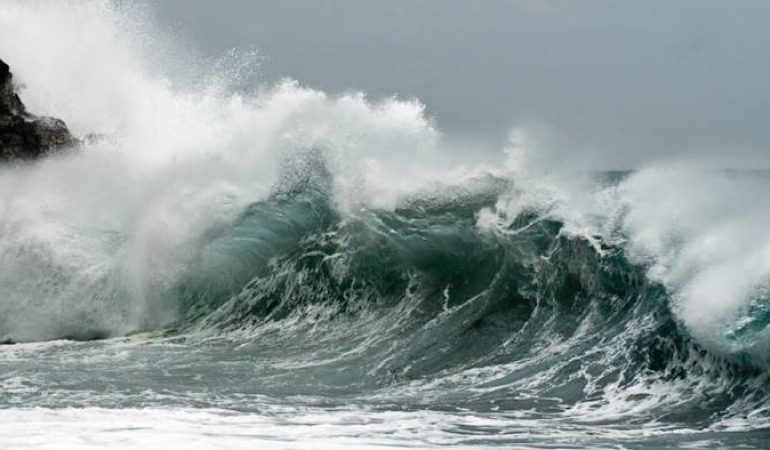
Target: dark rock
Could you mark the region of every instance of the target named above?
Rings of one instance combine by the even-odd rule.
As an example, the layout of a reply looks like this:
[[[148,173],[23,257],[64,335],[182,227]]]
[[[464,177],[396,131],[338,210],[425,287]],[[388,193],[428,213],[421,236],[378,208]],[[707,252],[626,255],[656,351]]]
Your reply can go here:
[[[16,160],[34,159],[54,151],[73,146],[79,142],[71,135],[64,122],[58,119],[47,117],[39,117],[28,113],[15,90],[9,66],[0,59],[0,162]]]

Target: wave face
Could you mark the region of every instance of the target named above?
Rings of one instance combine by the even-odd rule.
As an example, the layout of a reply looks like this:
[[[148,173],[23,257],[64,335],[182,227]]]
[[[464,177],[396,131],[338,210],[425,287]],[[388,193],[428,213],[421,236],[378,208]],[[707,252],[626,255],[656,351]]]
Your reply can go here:
[[[486,445],[539,443],[608,447],[643,441],[656,448],[687,443],[757,445],[769,425],[768,348],[770,257],[770,173],[694,170],[672,164],[651,166],[632,172],[572,173],[526,163],[528,150],[516,140],[499,155],[500,165],[458,163],[418,101],[370,101],[360,92],[334,97],[291,81],[251,90],[235,89],[249,55],[234,54],[214,65],[214,74],[182,64],[172,70],[205,78],[205,83],[174,83],[154,65],[166,54],[148,54],[147,38],[154,33],[140,10],[105,2],[8,2],[0,11],[0,51],[25,85],[22,94],[34,110],[64,118],[77,134],[97,133],[76,153],[0,169],[0,335],[4,342],[73,341],[3,347],[0,406],[168,408],[221,408],[262,416],[267,424],[309,437],[293,417],[320,409],[343,424],[357,423],[374,436],[385,432],[376,425],[388,420],[417,432],[403,435],[401,443]],[[173,52],[173,45],[156,36],[152,51]]]
[[[404,200],[394,210],[366,209],[341,216],[327,196],[325,172],[298,190],[278,193],[247,208],[232,225],[207,241],[191,271],[168,293],[182,309],[174,333],[202,332],[252,343],[266,341],[298,350],[311,364],[291,370],[291,389],[300,394],[368,392],[410,385],[410,391],[397,393],[415,401],[424,398],[452,407],[557,410],[597,420],[619,420],[606,409],[638,413],[637,407],[660,420],[684,420],[691,426],[707,427],[729,418],[762,415],[768,398],[763,358],[752,352],[758,339],[756,329],[742,322],[722,334],[726,346],[708,347],[713,342],[698,340],[681,317],[675,294],[651,274],[652,267],[632,260],[627,245],[610,243],[622,237],[576,234],[550,212],[526,209],[491,226],[480,226],[479,217],[502,207],[501,197],[513,195],[511,181],[489,176]],[[312,385],[295,384],[305,373]],[[619,184],[600,182],[605,188],[618,189]]]

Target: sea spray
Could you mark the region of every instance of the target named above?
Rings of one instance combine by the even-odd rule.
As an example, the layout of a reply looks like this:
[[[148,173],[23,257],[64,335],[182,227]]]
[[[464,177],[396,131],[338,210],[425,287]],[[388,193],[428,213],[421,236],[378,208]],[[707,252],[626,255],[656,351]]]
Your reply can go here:
[[[505,164],[453,159],[445,149],[457,145],[443,137],[419,101],[394,98],[372,103],[363,93],[331,95],[290,80],[246,89],[229,86],[228,75],[181,83],[163,71],[157,55],[175,47],[158,38],[140,9],[103,1],[25,2],[9,0],[0,7],[0,52],[16,69],[25,94],[40,112],[64,117],[77,135],[94,134],[77,153],[58,155],[29,164],[0,167],[0,339],[25,343],[0,350],[0,405],[26,418],[55,421],[60,411],[73,411],[87,425],[120,406],[120,420],[145,428],[144,414],[171,410],[178,421],[161,422],[165,428],[211,420],[232,435],[275,442],[294,432],[330,443],[314,434],[356,430],[354,438],[388,435],[401,445],[531,445],[608,447],[646,442],[650,447],[735,443],[733,430],[760,441],[768,425],[769,396],[765,354],[767,307],[767,173],[690,170],[666,163],[627,172],[573,171],[538,157],[536,144],[520,129],[513,133]]]

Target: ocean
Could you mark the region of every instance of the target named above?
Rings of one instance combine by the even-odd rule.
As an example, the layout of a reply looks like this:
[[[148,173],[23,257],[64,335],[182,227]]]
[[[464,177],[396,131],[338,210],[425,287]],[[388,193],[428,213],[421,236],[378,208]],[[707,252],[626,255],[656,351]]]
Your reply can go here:
[[[177,447],[182,448],[766,448],[770,430],[769,344],[770,340],[770,172],[696,167],[690,163],[662,162],[624,171],[574,169],[533,157],[522,130],[513,131],[510,145],[491,154],[470,148],[461,163],[419,101],[394,98],[372,101],[363,93],[331,94],[292,81],[234,89],[250,55],[230,55],[210,72],[152,53],[173,47],[129,6],[107,2],[6,2],[0,9],[0,53],[23,83],[21,94],[31,110],[64,118],[77,136],[91,135],[78,149],[33,162],[0,166],[0,341],[0,449]]]

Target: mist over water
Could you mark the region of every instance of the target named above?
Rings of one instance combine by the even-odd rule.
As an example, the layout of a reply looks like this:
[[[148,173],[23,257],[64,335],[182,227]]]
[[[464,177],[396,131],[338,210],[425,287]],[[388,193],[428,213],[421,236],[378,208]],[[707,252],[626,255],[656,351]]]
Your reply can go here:
[[[252,446],[255,441],[286,448],[407,446],[671,447],[681,445],[761,447],[768,424],[767,360],[770,259],[768,172],[692,169],[699,165],[659,162],[627,172],[578,171],[547,155],[522,127],[512,130],[509,145],[491,157],[468,144],[462,158],[418,100],[369,101],[364,93],[330,95],[292,80],[243,88],[254,67],[247,53],[233,53],[215,64],[182,54],[181,45],[156,30],[146,8],[100,1],[25,2],[8,0],[0,7],[0,56],[10,64],[30,111],[61,117],[84,142],[76,151],[0,169],[0,339],[18,344],[0,347],[0,411],[9,427],[0,437],[5,448],[54,447],[53,433],[66,434],[72,447],[154,445],[165,439],[177,445],[215,436],[224,447]],[[47,423],[48,435],[28,429],[36,421]]]

